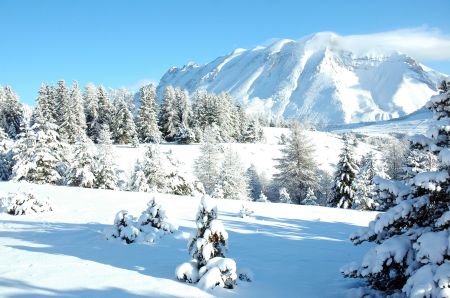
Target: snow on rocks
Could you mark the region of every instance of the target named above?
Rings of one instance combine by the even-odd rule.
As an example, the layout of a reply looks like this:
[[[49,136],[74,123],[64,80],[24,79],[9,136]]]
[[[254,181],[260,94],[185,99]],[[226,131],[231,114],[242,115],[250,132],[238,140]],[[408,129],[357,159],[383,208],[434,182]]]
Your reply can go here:
[[[53,211],[53,209],[50,204],[48,197],[42,197],[38,196],[32,192],[13,192],[15,193],[0,194],[0,212],[5,212],[12,215],[23,215]]]
[[[178,230],[178,227],[170,221],[164,209],[152,198],[148,203],[148,208],[142,212],[141,216],[137,219],[125,210],[118,211],[112,228],[105,230],[106,239],[117,238],[121,239],[128,244],[138,242],[138,243],[145,242],[151,243],[162,237],[164,235],[173,233]]]

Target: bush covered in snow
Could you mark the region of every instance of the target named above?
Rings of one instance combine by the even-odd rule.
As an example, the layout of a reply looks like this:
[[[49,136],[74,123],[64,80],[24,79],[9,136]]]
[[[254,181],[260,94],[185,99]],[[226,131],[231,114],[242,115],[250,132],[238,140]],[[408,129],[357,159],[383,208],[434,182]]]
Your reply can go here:
[[[5,212],[12,215],[22,215],[38,213],[53,211],[48,199],[49,198],[39,197],[35,194],[31,192],[19,192],[21,193],[16,193],[0,194],[0,212]]]
[[[253,214],[255,212],[244,205],[243,204],[239,212],[239,216],[242,218],[244,218]]]
[[[128,244],[138,242],[154,242],[165,234],[169,234],[178,230],[178,227],[170,221],[166,214],[166,211],[152,198],[148,203],[147,209],[142,212],[141,216],[137,219],[125,210],[118,211],[114,221],[113,227],[105,232],[107,239],[114,238],[120,238]]]
[[[415,138],[416,142],[412,144],[412,148],[433,152],[439,159],[440,164],[435,171],[411,171],[405,180],[392,183],[387,180],[379,181],[380,188],[388,190],[393,196],[392,206],[384,213],[379,214],[369,227],[352,235],[351,239],[356,245],[366,241],[375,242],[377,245],[368,251],[360,264],[354,263],[342,269],[343,274],[347,277],[358,278],[365,278],[371,287],[386,294],[397,294],[401,293],[409,297],[450,297],[450,210],[450,160],[445,157],[450,147],[450,90],[441,91],[441,95],[433,96],[426,106],[434,112],[440,126],[430,131],[427,136]]]
[[[237,278],[235,260],[224,257],[228,238],[228,234],[225,230],[221,221],[217,219],[217,208],[208,201],[208,197],[206,195],[202,198],[196,218],[197,232],[195,236],[191,239],[188,246],[189,252],[193,259],[191,262],[184,263],[176,268],[176,276],[179,280],[191,283],[198,282],[198,286],[204,289],[211,289],[218,286],[226,288],[234,288]]]

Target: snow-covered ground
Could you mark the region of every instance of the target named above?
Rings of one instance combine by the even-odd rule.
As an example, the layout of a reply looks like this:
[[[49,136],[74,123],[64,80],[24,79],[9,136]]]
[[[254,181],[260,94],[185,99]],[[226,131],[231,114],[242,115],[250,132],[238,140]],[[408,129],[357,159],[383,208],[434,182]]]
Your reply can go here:
[[[211,292],[202,291],[194,285],[182,283],[175,279],[174,272],[177,265],[189,260],[187,245],[189,234],[194,232],[194,218],[200,198],[185,197],[157,194],[157,198],[166,209],[170,216],[181,228],[175,236],[166,236],[154,244],[136,244],[128,245],[115,241],[107,241],[101,231],[111,225],[117,212],[124,209],[137,216],[144,210],[151,194],[50,186],[44,186],[3,182],[0,187],[3,192],[32,189],[39,194],[49,196],[54,206],[54,212],[31,215],[15,216],[0,213],[0,297],[208,297],[212,296],[227,297],[343,297],[355,281],[343,279],[338,268],[351,261],[360,259],[368,246],[353,247],[347,236],[373,219],[376,213],[318,207],[268,203],[245,203],[254,212],[254,216],[242,219],[238,215],[242,201],[217,200],[219,215],[229,233],[229,248],[227,256],[236,259],[238,270],[247,269],[254,273],[254,281],[250,283],[240,282],[234,290],[217,289]]]

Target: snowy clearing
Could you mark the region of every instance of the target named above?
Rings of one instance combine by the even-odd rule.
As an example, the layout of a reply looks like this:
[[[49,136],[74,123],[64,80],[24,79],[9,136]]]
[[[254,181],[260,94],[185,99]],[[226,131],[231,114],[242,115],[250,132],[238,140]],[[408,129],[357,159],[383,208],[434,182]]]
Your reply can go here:
[[[0,189],[5,192],[33,190],[37,193],[49,196],[54,208],[54,212],[19,216],[0,214],[0,252],[2,259],[0,266],[0,292],[2,297],[212,297],[345,297],[348,288],[355,285],[355,281],[344,279],[338,271],[343,265],[360,258],[367,249],[367,245],[354,247],[347,237],[373,219],[377,213],[310,206],[246,202],[246,206],[255,212],[253,216],[242,218],[238,215],[243,202],[226,200],[217,201],[219,216],[229,234],[229,248],[227,256],[236,260],[238,271],[249,270],[254,274],[254,281],[250,283],[240,281],[234,290],[217,289],[209,292],[202,291],[194,285],[178,282],[175,277],[175,267],[189,259],[187,244],[189,235],[194,232],[194,220],[200,198],[155,194],[159,201],[179,226],[180,230],[175,236],[168,235],[152,244],[135,244],[127,245],[116,240],[106,240],[103,234],[104,229],[111,226],[116,213],[123,209],[137,215],[144,209],[152,194],[37,185],[6,182],[0,184]]]

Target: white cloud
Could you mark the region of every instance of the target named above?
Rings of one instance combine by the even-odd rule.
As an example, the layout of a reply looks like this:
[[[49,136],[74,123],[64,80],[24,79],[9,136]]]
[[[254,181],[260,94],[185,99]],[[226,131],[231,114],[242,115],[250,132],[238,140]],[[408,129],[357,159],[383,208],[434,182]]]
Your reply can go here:
[[[140,87],[150,84],[154,84],[156,86],[158,85],[158,81],[157,80],[149,79],[141,79],[129,85],[123,87],[129,90],[137,91]]]
[[[427,27],[419,27],[417,28],[410,28],[372,34],[340,36],[336,36],[335,42],[344,48],[351,49],[356,52],[367,53],[382,51],[399,51],[422,61],[441,61],[450,60],[450,35],[443,34],[440,30]]]

